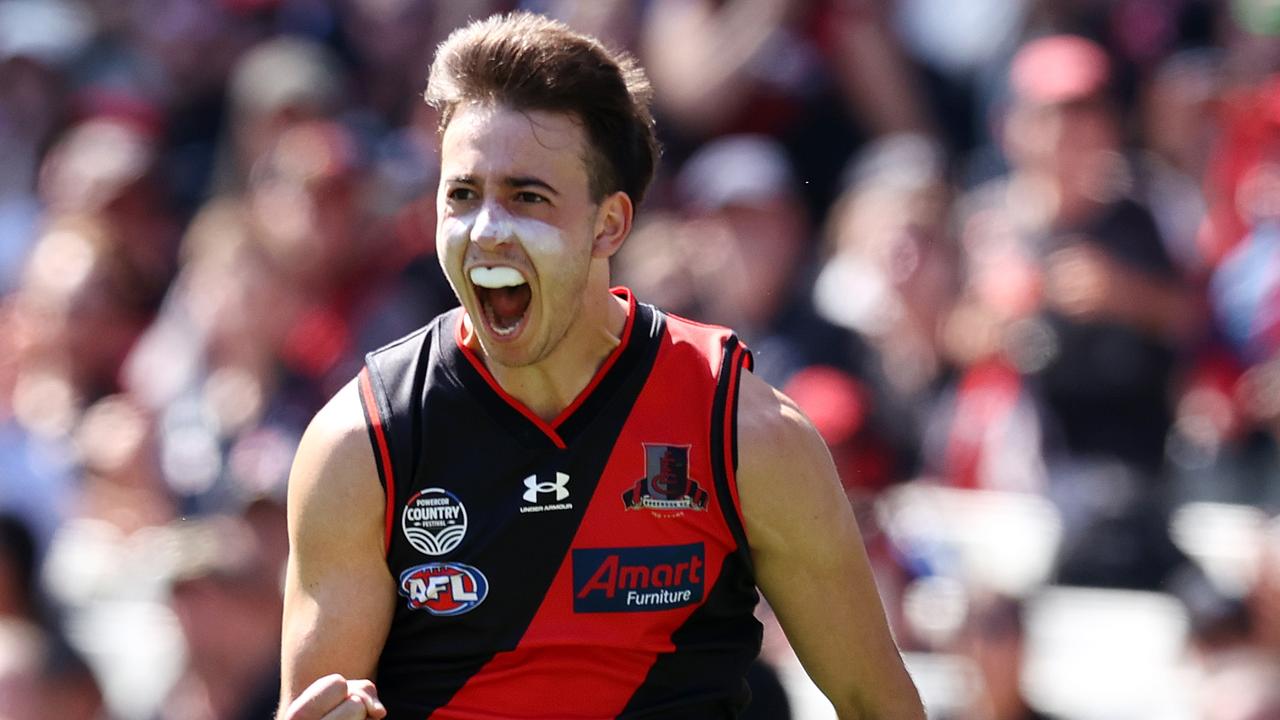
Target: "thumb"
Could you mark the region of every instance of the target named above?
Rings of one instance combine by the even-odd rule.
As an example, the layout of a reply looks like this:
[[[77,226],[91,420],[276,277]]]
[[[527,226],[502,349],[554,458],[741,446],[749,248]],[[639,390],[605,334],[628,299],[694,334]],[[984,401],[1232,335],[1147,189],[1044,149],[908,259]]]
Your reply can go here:
[[[367,717],[379,720],[388,713],[378,697],[376,687],[372,682],[366,679],[347,681],[347,689],[349,697],[356,698],[364,704]]]

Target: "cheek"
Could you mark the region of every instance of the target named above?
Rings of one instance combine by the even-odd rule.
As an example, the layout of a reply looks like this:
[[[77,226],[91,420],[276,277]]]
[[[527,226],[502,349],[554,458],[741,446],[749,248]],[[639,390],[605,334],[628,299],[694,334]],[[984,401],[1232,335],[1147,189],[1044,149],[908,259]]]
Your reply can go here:
[[[513,218],[511,222],[513,234],[518,237],[526,252],[531,258],[557,258],[567,251],[564,238],[559,229],[549,224],[540,221],[527,218]]]
[[[447,217],[442,220],[438,226],[436,247],[438,256],[443,266],[448,270],[450,258],[459,258],[464,252],[474,223],[471,217]]]
[[[572,236],[566,235],[561,228],[540,221],[527,218],[519,218],[514,221],[516,234],[520,245],[539,278],[543,293],[556,293],[555,288],[562,286],[570,291],[579,285],[578,276],[582,274],[589,261],[590,248],[577,245]]]

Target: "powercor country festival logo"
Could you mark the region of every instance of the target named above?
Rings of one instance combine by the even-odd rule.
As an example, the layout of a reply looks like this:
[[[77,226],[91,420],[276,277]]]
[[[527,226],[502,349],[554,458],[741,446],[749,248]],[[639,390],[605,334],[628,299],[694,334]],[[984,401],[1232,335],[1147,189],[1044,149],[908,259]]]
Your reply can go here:
[[[421,553],[432,556],[444,555],[456,548],[464,539],[468,525],[467,513],[464,505],[454,494],[441,488],[427,488],[413,495],[406,503],[402,513],[402,530],[409,543]]]

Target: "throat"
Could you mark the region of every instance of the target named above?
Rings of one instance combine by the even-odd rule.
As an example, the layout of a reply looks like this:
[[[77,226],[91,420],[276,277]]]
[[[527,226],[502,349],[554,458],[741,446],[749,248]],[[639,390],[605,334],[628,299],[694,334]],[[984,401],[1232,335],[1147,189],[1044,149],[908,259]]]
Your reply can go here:
[[[490,323],[497,333],[512,332],[519,326],[528,310],[531,299],[531,291],[528,283],[513,287],[495,288],[478,288],[479,298]]]
[[[611,301],[610,314],[617,313],[617,329],[611,328],[613,320],[603,323],[583,322],[575,323],[568,332],[568,342],[560,342],[552,354],[541,362],[517,367],[505,366],[489,358],[486,363],[493,377],[504,390],[542,420],[551,422],[563,415],[566,409],[583,401],[599,379],[609,371],[626,338],[627,307],[614,305]]]

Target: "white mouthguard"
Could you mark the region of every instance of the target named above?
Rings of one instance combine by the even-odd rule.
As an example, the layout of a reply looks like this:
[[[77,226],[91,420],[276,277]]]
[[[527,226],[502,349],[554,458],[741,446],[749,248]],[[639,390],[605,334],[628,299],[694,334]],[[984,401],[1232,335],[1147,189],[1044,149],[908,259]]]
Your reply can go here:
[[[476,286],[492,289],[508,287],[516,287],[526,283],[526,280],[520,272],[514,268],[506,266],[500,266],[491,268],[479,267],[471,268],[470,279]]]

